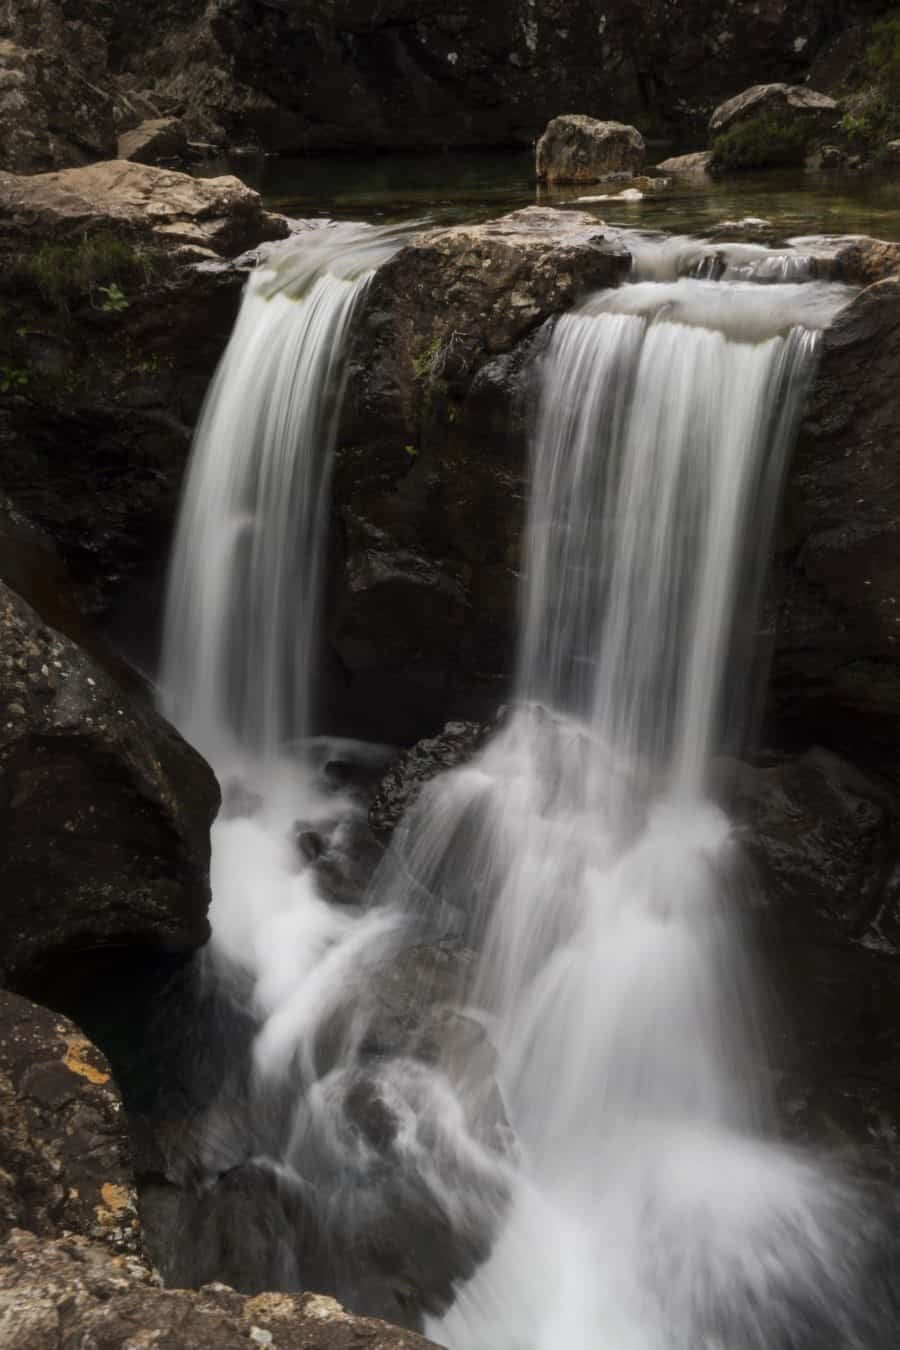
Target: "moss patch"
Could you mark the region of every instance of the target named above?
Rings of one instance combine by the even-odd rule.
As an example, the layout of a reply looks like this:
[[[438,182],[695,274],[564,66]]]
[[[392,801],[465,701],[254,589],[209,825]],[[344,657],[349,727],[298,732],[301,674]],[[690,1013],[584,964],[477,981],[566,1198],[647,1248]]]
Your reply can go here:
[[[713,172],[723,172],[749,170],[756,168],[803,164],[807,152],[810,134],[809,129],[801,120],[788,118],[778,114],[772,113],[735,125],[713,140],[713,156],[710,167]]]

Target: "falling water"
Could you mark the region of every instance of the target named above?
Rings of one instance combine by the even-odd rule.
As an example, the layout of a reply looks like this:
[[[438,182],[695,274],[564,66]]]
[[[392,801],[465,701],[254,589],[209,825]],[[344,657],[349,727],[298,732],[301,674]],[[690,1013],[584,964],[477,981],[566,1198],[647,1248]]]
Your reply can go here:
[[[215,826],[212,957],[256,1028],[238,1124],[231,1098],[208,1110],[201,1162],[211,1177],[250,1164],[277,1177],[282,1212],[304,1215],[266,1267],[287,1287],[328,1287],[357,1307],[398,1318],[403,1307],[430,1310],[429,1334],[452,1350],[879,1350],[885,1313],[867,1273],[874,1229],[842,1175],[779,1144],[770,1104],[757,980],[751,968],[734,829],[707,789],[710,756],[739,739],[757,603],[781,478],[822,330],[849,295],[839,287],[694,279],[638,262],[633,283],[596,297],[557,324],[540,372],[541,407],[534,440],[516,703],[476,760],[429,786],[397,831],[362,906],[330,904],[316,867],[297,858],[298,817],[331,856],[347,855],[364,809],[351,793],[326,793],[283,745],[309,726],[308,690],[329,448],[341,386],[341,342],[365,279],[354,236],[346,250],[308,246],[286,274],[272,266],[254,279],[201,427],[174,567],[167,649],[168,706],[220,767],[241,761],[245,800]],[[400,993],[401,1012],[385,1016],[384,983]],[[367,234],[365,268],[385,242]]]

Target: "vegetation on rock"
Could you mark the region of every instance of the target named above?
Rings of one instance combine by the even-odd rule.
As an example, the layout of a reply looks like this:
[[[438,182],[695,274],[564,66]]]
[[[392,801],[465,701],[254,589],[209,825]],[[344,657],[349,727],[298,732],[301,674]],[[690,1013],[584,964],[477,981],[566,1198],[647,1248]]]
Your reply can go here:
[[[802,122],[771,113],[762,117],[734,125],[713,140],[713,156],[709,166],[714,173],[774,166],[802,164],[809,144],[810,128]]]

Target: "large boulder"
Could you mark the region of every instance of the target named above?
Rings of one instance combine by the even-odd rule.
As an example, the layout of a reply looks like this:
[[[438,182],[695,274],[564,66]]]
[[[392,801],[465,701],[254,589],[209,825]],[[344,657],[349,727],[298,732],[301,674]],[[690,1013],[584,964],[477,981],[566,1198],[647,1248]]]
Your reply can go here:
[[[839,114],[838,104],[830,96],[804,86],[771,83],[752,86],[717,106],[710,117],[709,130],[711,136],[716,136],[739,124],[770,115],[784,116],[802,123],[812,131],[824,132],[832,128]]]
[[[46,1238],[75,1233],[101,1241],[117,1254],[142,1256],[127,1126],[120,1097],[105,1058],[72,1022],[13,994],[0,991],[0,1240],[6,1239],[13,1228],[25,1228]]]
[[[4,846],[0,863],[0,980],[20,991],[48,987],[50,974],[83,983],[103,958],[112,963],[124,949],[189,952],[207,938],[209,827],[218,805],[218,790],[210,770],[138,692],[125,689],[98,659],[53,626],[4,583],[0,583],[0,810]]]
[[[612,174],[632,174],[640,170],[644,161],[644,141],[636,128],[618,122],[597,120],[583,115],[561,115],[552,120],[537,143],[536,152],[536,174],[539,181],[551,183],[595,183]]]
[[[533,207],[487,223],[433,231],[418,237],[377,272],[358,314],[351,343],[348,402],[339,434],[335,497],[340,525],[334,544],[344,564],[331,604],[330,638],[349,686],[350,720],[361,733],[403,742],[438,724],[451,696],[458,716],[477,715],[496,703],[511,665],[521,524],[526,492],[524,485],[531,356],[546,338],[545,322],[591,291],[620,282],[631,264],[628,252],[592,215]],[[329,684],[338,692],[340,673]]]
[[[124,1347],[165,1346],[167,1350],[247,1350],[251,1346],[285,1350],[430,1350],[436,1347],[415,1333],[346,1313],[334,1299],[313,1294],[292,1295],[265,1293],[248,1299],[222,1284],[211,1284],[198,1291],[160,1290],[148,1268],[135,1261],[112,1256],[105,1247],[79,1236],[49,1241],[18,1229],[0,1247],[0,1350],[68,1350],[71,1346]]]
[[[0,173],[0,230],[6,247],[33,240],[71,241],[100,230],[112,230],[137,239],[150,239],[165,246],[194,245],[231,255],[265,240],[285,237],[289,231],[285,220],[265,212],[258,194],[231,175],[205,180],[177,172],[116,159],[78,168],[31,176]]]
[[[773,706],[781,735],[796,741],[825,738],[827,744],[896,778],[900,720],[900,485],[896,471],[900,446],[900,386],[896,377],[900,355],[900,279],[882,280],[861,292],[823,336],[821,361],[787,479],[781,559],[783,584],[772,682]]]

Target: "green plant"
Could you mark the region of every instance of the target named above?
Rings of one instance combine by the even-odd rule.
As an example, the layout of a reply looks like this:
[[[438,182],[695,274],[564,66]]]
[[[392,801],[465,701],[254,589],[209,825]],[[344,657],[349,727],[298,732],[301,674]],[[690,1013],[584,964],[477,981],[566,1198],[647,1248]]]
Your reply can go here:
[[[29,384],[29,373],[21,368],[0,366],[0,393],[10,393],[23,388]]]
[[[711,164],[712,171],[749,170],[754,168],[802,164],[806,154],[809,140],[809,129],[798,121],[785,118],[776,113],[768,113],[754,119],[736,124],[714,139],[712,147],[713,153]]]
[[[109,313],[120,313],[129,307],[129,301],[118,283],[114,282],[109,285],[98,287],[99,293],[105,297],[99,307],[102,312]]]
[[[413,362],[416,378],[422,380],[431,375],[441,346],[441,337],[436,337],[420,354]]]

